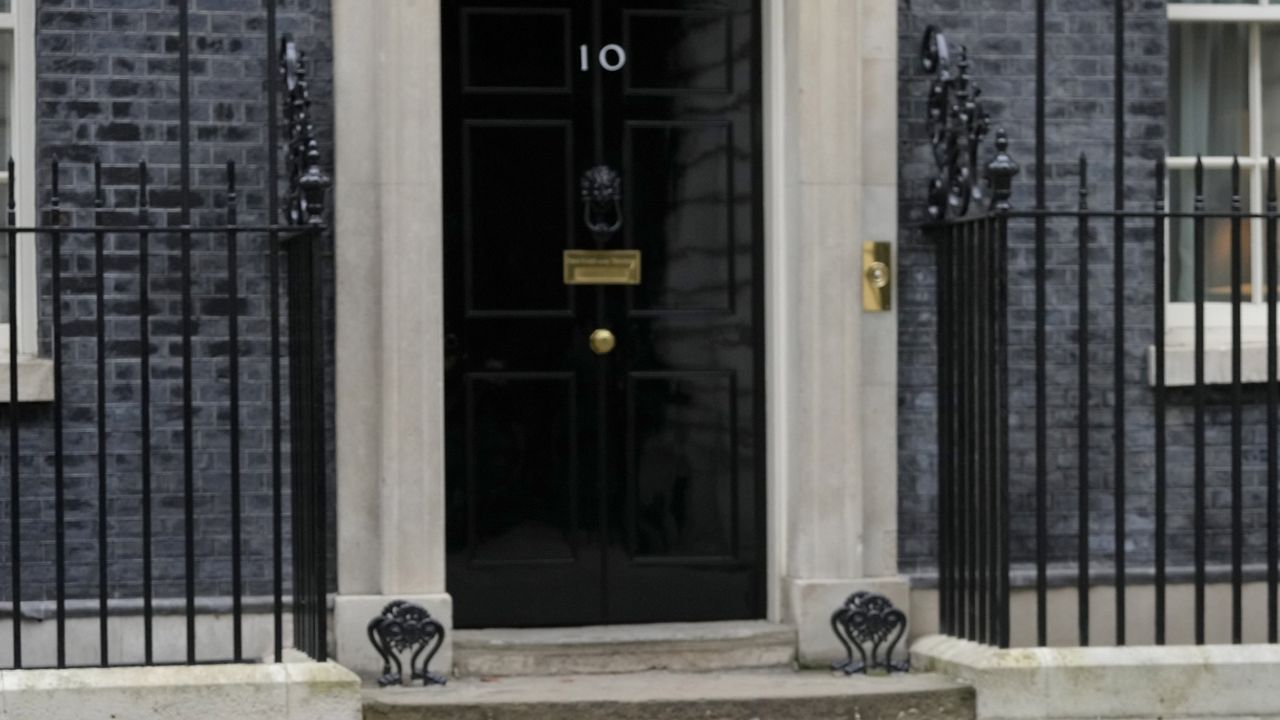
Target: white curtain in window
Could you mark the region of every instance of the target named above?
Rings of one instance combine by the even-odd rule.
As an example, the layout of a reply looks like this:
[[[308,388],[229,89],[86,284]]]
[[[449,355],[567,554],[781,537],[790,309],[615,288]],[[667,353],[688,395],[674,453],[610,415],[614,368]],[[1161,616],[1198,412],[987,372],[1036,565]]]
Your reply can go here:
[[[1170,63],[1171,81],[1171,147],[1174,156],[1213,155],[1224,156],[1248,154],[1248,29],[1245,25],[1230,23],[1178,23],[1170,26],[1171,44]],[[1193,300],[1194,232],[1191,222],[1178,222],[1171,229],[1171,296],[1176,302]],[[1230,174],[1218,172],[1206,174],[1206,194],[1211,205],[1222,208],[1229,199]],[[1190,210],[1195,191],[1191,175],[1187,172],[1174,178],[1172,199],[1175,210]],[[1207,229],[1210,260],[1206,275],[1208,284],[1214,286],[1218,277],[1229,268],[1215,267],[1214,239],[1222,235],[1212,223]]]

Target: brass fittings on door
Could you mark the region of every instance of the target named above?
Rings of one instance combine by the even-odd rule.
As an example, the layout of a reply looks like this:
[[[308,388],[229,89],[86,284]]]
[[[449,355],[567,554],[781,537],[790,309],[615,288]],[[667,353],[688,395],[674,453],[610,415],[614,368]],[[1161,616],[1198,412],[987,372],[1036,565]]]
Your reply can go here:
[[[891,282],[892,276],[890,264],[891,260],[891,245],[886,242],[867,241],[863,243],[862,263],[863,309],[870,312],[883,312],[890,310],[892,293]]]
[[[605,355],[611,352],[616,346],[616,339],[613,333],[606,329],[601,328],[594,331],[590,336],[589,343],[592,352],[598,355]]]

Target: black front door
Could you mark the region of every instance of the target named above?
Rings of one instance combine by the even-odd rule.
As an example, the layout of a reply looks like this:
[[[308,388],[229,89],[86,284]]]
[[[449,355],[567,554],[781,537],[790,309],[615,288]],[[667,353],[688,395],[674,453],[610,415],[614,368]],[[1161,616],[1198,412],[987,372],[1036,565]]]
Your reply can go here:
[[[764,614],[762,257],[759,0],[446,0],[443,11],[445,264],[448,588],[460,628],[755,618]],[[570,284],[563,251],[638,250],[639,284]]]

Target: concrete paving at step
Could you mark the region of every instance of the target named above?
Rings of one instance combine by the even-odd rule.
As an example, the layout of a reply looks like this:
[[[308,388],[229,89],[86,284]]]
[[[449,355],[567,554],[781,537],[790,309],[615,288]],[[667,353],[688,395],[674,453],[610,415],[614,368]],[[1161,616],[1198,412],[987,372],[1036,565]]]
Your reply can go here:
[[[916,718],[974,718],[972,689],[939,675],[916,673],[880,677],[846,676],[829,673],[774,670],[700,673],[649,672],[612,675],[577,675],[487,678],[452,680],[447,687],[371,689],[365,690],[365,720],[420,720],[443,718],[498,720],[504,718],[677,718],[787,720],[802,718]]]

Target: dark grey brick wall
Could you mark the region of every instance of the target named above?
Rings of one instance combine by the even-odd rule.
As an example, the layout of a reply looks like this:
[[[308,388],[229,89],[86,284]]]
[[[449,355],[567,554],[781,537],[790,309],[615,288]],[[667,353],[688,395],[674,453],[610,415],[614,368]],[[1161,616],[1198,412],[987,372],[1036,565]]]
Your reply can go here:
[[[179,189],[177,14],[174,0],[40,0],[37,27],[38,172],[42,204],[49,200],[50,161],[62,161],[62,207],[93,207],[91,162],[101,160],[105,171],[108,223],[133,223],[137,201],[137,162],[148,161],[153,225],[178,222]],[[191,11],[192,206],[195,223],[221,222],[225,218],[224,164],[237,163],[240,219],[249,224],[267,222],[267,110],[266,83],[268,42],[263,0],[192,0]],[[193,243],[195,480],[197,591],[204,596],[231,593],[229,348],[226,238],[202,236]],[[141,454],[137,236],[111,234],[106,239],[108,545],[111,567],[107,581],[112,597],[138,597],[141,592]],[[95,266],[93,237],[70,234],[63,243],[63,328],[67,579],[69,597],[93,597],[98,592],[98,482]],[[151,241],[152,441],[155,590],[158,596],[180,596],[184,584],[180,246],[175,236],[157,232]],[[244,592],[267,595],[271,587],[271,475],[269,303],[265,236],[247,235],[239,238],[239,286],[235,294],[240,316]],[[22,434],[21,515],[24,599],[53,598],[54,516],[53,407],[24,404],[17,410]],[[280,0],[279,31],[293,32],[312,60],[315,109],[327,166],[331,159],[331,33],[328,0]],[[41,255],[41,342],[47,352],[51,336],[51,258],[46,240]],[[0,596],[9,597],[9,525],[0,528]],[[10,517],[7,460],[0,481],[2,517]],[[0,408],[0,421],[11,422],[13,407]],[[91,222],[92,213],[74,212],[76,222]]]
[[[935,283],[933,248],[921,230],[927,184],[934,170],[925,119],[925,101],[929,80],[918,66],[919,41],[928,23],[939,25],[954,45],[967,44],[994,126],[1009,129],[1012,153],[1024,169],[1015,187],[1014,206],[1029,207],[1034,203],[1034,101],[1035,3],[1031,0],[905,0],[900,6],[900,403],[900,566],[907,573],[927,572],[935,566],[937,524]],[[1112,0],[1049,0],[1047,18],[1048,76],[1046,167],[1050,206],[1074,203],[1079,153],[1089,157],[1091,206],[1112,208],[1114,92]],[[1073,556],[1077,529],[1076,342],[1080,325],[1076,304],[1077,263],[1074,224],[1053,223],[1048,236],[1048,506],[1051,560],[1068,562]],[[1146,384],[1146,348],[1153,343],[1151,230],[1136,223],[1125,228],[1125,353],[1127,532],[1125,545],[1132,565],[1150,564],[1153,545],[1153,396]],[[1114,552],[1113,339],[1114,242],[1111,225],[1092,228],[1089,257],[1090,422],[1088,475],[1091,494],[1090,548],[1107,565]],[[1033,238],[1028,223],[1014,223],[1010,239],[1010,317],[1011,549],[1015,562],[1034,558],[1034,331]],[[1151,207],[1154,162],[1164,154],[1167,36],[1164,0],[1132,0],[1126,3],[1125,194],[1131,207]],[[1169,415],[1170,519],[1172,562],[1186,562],[1190,546],[1189,409],[1185,395],[1175,393]],[[1229,441],[1220,400],[1212,411],[1210,441],[1212,550],[1222,559],[1228,525],[1224,449]],[[1246,418],[1253,447],[1260,441],[1260,407],[1250,407]],[[1262,456],[1249,454],[1251,500],[1256,500]],[[1259,532],[1251,509],[1251,537]]]

